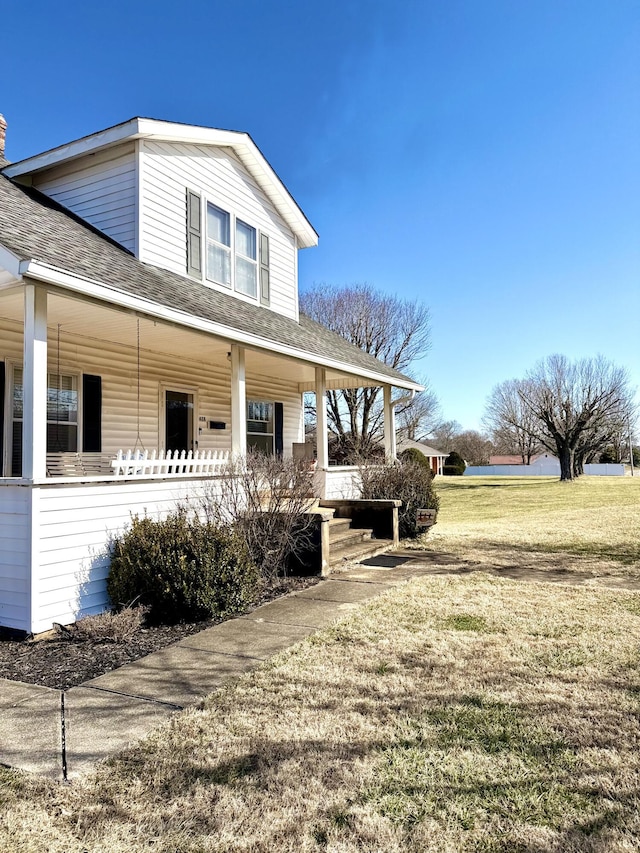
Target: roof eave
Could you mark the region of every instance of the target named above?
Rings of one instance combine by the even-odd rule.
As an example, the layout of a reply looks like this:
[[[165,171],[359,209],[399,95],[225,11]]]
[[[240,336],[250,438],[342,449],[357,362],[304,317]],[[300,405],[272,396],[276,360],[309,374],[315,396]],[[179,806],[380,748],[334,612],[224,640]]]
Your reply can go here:
[[[392,377],[357,365],[309,352],[196,316],[131,294],[99,282],[89,280],[35,260],[23,260],[20,264],[20,275],[114,305],[188,328],[208,333],[231,342],[270,352],[369,380],[378,385],[388,385],[413,391],[423,390],[423,386],[405,377]]]

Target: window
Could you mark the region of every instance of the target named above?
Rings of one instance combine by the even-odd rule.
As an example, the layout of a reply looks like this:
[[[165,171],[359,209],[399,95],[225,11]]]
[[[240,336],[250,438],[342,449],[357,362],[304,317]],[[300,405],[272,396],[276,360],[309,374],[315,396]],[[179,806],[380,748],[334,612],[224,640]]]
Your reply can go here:
[[[48,377],[47,390],[47,452],[77,451],[78,447],[78,385],[76,376],[63,374],[59,375],[49,373]]]
[[[267,455],[272,455],[274,451],[274,403],[258,401],[247,401],[247,449],[261,452]]]
[[[235,290],[255,298],[257,295],[257,271],[256,248],[256,230],[250,226],[238,219],[236,225],[235,257],[236,271]]]
[[[208,279],[228,287],[231,287],[231,253],[230,230],[230,214],[208,202],[207,207],[207,255],[206,274]]]
[[[259,234],[256,228],[210,202],[206,203],[206,235],[201,235],[199,225],[200,196],[187,189],[187,272],[200,278],[200,244],[203,236],[206,241],[206,266],[205,273],[207,280],[234,290],[253,299],[258,299],[258,269],[260,268],[261,304],[269,304],[269,245],[267,235]],[[258,245],[260,245],[260,258],[258,258]]]
[[[47,379],[47,452],[78,451],[78,383],[76,375],[49,373]],[[23,369],[16,366],[13,372],[12,415],[12,443],[11,466],[12,476],[22,476],[22,448],[23,396]]]

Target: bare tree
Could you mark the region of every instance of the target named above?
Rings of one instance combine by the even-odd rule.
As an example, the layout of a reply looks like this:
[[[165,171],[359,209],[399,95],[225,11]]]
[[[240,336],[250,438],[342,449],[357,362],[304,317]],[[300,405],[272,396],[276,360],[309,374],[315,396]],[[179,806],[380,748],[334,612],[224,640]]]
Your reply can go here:
[[[400,371],[405,370],[412,362],[426,353],[430,346],[429,309],[420,303],[378,293],[369,285],[365,283],[338,287],[325,284],[317,285],[300,296],[301,308],[308,316],[337,333],[361,349]],[[365,458],[376,453],[382,429],[382,410],[379,387],[360,387],[327,392],[329,428],[335,438],[333,444],[339,456],[345,460]]]
[[[525,403],[521,394],[522,381],[513,379],[502,382],[494,387],[488,399],[482,423],[490,432],[495,449],[499,452],[521,456],[522,464],[529,465],[533,456],[541,452],[544,447],[537,436],[538,422],[531,408]]]
[[[448,421],[442,421],[436,428],[432,430],[428,443],[433,445],[438,450],[449,452],[454,449],[454,444],[456,436],[462,432],[462,428],[458,421],[453,420]]]
[[[492,441],[486,436],[475,430],[466,430],[455,435],[449,449],[457,451],[468,465],[485,465],[489,463],[489,458],[493,449]]]
[[[396,430],[398,439],[419,440],[433,431],[440,424],[440,407],[436,394],[427,386],[424,391],[417,393],[411,401],[396,408]],[[421,384],[426,385],[426,381],[420,379]]]
[[[561,480],[572,480],[583,472],[584,465],[607,445],[633,409],[633,397],[627,372],[601,356],[571,362],[563,355],[552,355],[539,362],[519,386],[519,394],[524,405],[537,421],[535,435],[543,445],[558,456],[561,468]]]
[[[233,527],[244,539],[252,558],[264,581],[272,584],[279,574],[286,574],[289,563],[301,558],[310,550],[315,524],[314,514],[308,512],[313,503],[313,475],[308,468],[293,460],[253,451],[242,457],[229,461],[223,470],[222,475],[206,492],[200,507],[207,519]]]

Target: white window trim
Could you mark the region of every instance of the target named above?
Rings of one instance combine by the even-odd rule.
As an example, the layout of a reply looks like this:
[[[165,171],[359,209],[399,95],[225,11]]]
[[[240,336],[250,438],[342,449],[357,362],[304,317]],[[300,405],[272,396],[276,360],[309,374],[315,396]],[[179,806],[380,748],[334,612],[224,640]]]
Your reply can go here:
[[[205,194],[201,192],[201,221],[203,225],[202,243],[203,247],[203,259],[202,280],[204,284],[213,288],[220,288],[223,292],[230,293],[253,304],[260,304],[259,256],[260,250],[260,236],[261,232],[259,228],[234,211],[226,208],[217,203]],[[208,204],[229,215],[230,244],[228,248],[212,238],[212,242],[229,249],[230,253],[230,259],[231,283],[227,285],[208,277],[208,208]],[[237,274],[236,268],[238,254],[243,259],[253,263],[255,272],[255,296],[248,294],[236,288]],[[255,258],[251,259],[236,251],[236,225],[238,221],[253,230],[255,235]]]
[[[13,399],[15,375],[15,368],[23,369],[23,361],[13,358],[5,358],[5,392],[4,409],[5,415],[3,449],[3,457],[0,461],[2,476],[12,477],[11,471],[13,452]],[[75,377],[77,388],[77,418],[76,422],[77,432],[77,452],[82,452],[83,422],[83,399],[82,392],[83,384],[82,377],[84,372],[76,366],[72,367],[61,363],[60,368],[60,374]],[[47,387],[49,375],[57,375],[57,366],[53,369],[47,368]],[[47,418],[45,429],[51,421]]]
[[[275,408],[275,400],[263,399],[265,398],[260,399],[253,397],[251,398],[247,397],[246,405],[247,413],[247,426],[246,430],[247,440],[250,435],[259,436],[271,436],[272,440],[271,454],[275,454],[276,425]],[[271,406],[272,433],[265,432],[261,433],[249,432],[249,421],[254,419],[249,419],[249,405],[252,403],[267,404]]]

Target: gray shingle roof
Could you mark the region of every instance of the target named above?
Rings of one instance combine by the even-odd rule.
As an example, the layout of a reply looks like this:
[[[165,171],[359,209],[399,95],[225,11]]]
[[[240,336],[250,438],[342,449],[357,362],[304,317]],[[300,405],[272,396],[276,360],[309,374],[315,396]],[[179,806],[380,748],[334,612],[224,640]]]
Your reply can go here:
[[[194,280],[139,261],[131,253],[73,214],[39,192],[16,184],[0,174],[0,243],[23,260],[34,260],[170,308],[186,312],[193,316],[300,350],[312,357],[317,356],[341,361],[354,372],[361,370],[377,373],[404,382],[413,382],[410,378],[359,349],[323,326],[301,314],[299,323],[260,306],[248,304],[230,295],[218,292]]]

